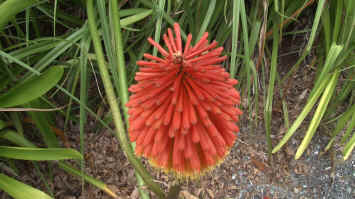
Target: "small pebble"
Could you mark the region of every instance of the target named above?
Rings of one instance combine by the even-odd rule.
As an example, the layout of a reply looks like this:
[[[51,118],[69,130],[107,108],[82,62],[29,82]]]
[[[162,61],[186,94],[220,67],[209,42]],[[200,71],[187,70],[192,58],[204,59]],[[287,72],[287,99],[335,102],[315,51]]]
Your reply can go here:
[[[298,193],[299,191],[299,189],[295,187],[294,190],[295,193]]]
[[[232,180],[235,180],[236,176],[234,173],[232,176]]]

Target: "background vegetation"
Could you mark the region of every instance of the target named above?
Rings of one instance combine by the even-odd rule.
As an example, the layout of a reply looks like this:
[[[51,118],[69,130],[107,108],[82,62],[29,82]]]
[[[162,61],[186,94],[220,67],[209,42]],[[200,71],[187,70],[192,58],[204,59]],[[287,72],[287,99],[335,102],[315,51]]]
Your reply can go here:
[[[349,157],[355,145],[355,94],[354,90],[355,84],[355,2],[351,0],[256,0],[252,1],[236,0],[138,0],[134,1],[78,0],[0,0],[0,189],[15,198],[50,198],[54,196],[49,184],[53,179],[51,167],[55,164],[70,174],[82,178],[82,183],[90,183],[114,197],[118,197],[104,183],[84,173],[85,126],[88,117],[96,119],[100,124],[97,130],[108,129],[117,137],[130,162],[135,166],[138,186],[146,185],[161,199],[166,195],[154,181],[134,154],[126,135],[127,110],[125,106],[129,95],[127,87],[134,82],[134,75],[137,70],[136,61],[142,59],[144,52],[158,53],[145,40],[150,36],[159,41],[163,32],[177,21],[184,31],[182,35],[185,40],[190,31],[196,40],[205,32],[209,32],[209,39],[218,41],[229,57],[224,65],[233,77],[240,81],[238,88],[242,93],[244,117],[250,125],[264,124],[266,133],[265,137],[270,155],[281,150],[301,125],[309,126],[295,155],[296,159],[300,158],[320,126],[327,126],[328,131],[322,131],[322,136],[328,136],[330,141],[324,151],[328,150],[334,145],[341,145],[344,161]],[[306,103],[295,120],[289,120],[289,112],[294,108],[288,106],[290,84],[302,84],[302,82],[291,82],[291,76],[307,68],[312,68],[312,83],[308,89]],[[47,189],[41,191],[18,181],[18,163],[21,159],[29,161]],[[280,48],[287,40],[293,48],[293,37],[302,37],[303,47],[294,49],[296,57],[288,68],[278,62],[282,53]],[[69,149],[66,130],[69,123],[78,123],[80,128],[80,150]],[[279,132],[271,131],[275,108],[279,108],[284,121],[285,133],[281,140],[272,139],[272,135],[279,135]],[[42,170],[38,165],[48,160],[49,170]],[[56,125],[57,117],[65,118],[64,125]],[[148,198],[147,193],[141,188],[141,198]],[[99,112],[105,107],[105,115]],[[78,159],[69,162],[64,159]]]

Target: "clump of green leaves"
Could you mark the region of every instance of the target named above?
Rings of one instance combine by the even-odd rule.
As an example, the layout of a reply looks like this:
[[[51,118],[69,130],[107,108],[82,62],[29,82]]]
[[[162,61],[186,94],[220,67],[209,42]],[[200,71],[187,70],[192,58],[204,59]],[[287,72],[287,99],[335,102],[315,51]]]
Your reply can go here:
[[[354,94],[351,89],[355,86],[353,79],[355,72],[354,68],[355,62],[354,56],[355,42],[354,30],[355,18],[355,4],[353,1],[342,0],[329,2],[323,1],[318,1],[317,8],[311,34],[311,40],[314,36],[319,28],[322,32],[323,45],[319,47],[319,54],[317,70],[317,76],[315,79],[314,86],[308,98],[306,105],[300,114],[288,130],[283,138],[272,151],[274,153],[280,150],[281,148],[290,138],[296,131],[311,110],[316,109],[305,135],[296,153],[295,158],[299,159],[308,146],[317,129],[322,121],[336,117],[337,121],[336,126],[331,136],[331,140],[325,150],[326,152],[332,146],[337,136],[348,122],[347,128],[340,143],[345,145],[343,152],[345,161],[348,158],[355,145],[355,134],[350,138],[351,133],[354,129],[355,113],[353,108],[354,104]],[[339,115],[334,114],[339,106],[349,107],[347,110]],[[312,44],[309,42],[302,56],[298,62],[304,58],[310,51]],[[318,21],[321,21],[322,26],[318,27]],[[340,79],[341,75],[347,78]],[[294,67],[298,67],[297,63]]]

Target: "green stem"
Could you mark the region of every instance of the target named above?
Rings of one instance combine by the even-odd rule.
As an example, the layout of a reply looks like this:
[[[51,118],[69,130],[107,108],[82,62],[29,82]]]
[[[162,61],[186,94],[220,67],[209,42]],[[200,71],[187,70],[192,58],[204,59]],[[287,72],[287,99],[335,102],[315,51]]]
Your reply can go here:
[[[115,43],[114,47],[115,47],[114,53],[115,51],[116,55],[116,63],[118,63],[118,68],[119,82],[118,80],[119,86],[119,91],[121,102],[121,106],[124,111],[124,116],[127,126],[127,130],[128,128],[128,110],[126,106],[125,105],[128,101],[128,90],[125,65],[123,46],[121,30],[120,19],[119,7],[117,3],[117,1],[111,1],[111,7],[113,26],[114,30],[113,32],[113,36]],[[141,176],[136,172],[135,173],[140,194],[142,199],[149,199],[149,197],[148,193],[143,190],[142,187],[146,185],[145,184]],[[134,147],[132,143],[130,147],[134,149]]]
[[[116,57],[118,65],[119,80],[120,96],[121,101],[123,110],[124,110],[126,120],[127,122],[127,113],[128,109],[125,105],[128,101],[128,89],[126,76],[125,61],[123,51],[123,46],[121,32],[119,9],[117,2],[118,1],[111,1],[112,3],[112,7],[111,5],[112,10],[112,14],[114,33],[113,37],[115,42],[115,47]]]
[[[122,148],[131,164],[133,165],[135,169],[142,177],[148,186],[154,192],[161,198],[164,198],[165,195],[157,183],[155,183],[150,175],[143,166],[141,162],[136,158],[126,136],[125,132],[125,128],[122,119],[112,84],[110,80],[109,72],[106,67],[101,42],[97,28],[94,11],[93,4],[93,0],[87,0],[87,5],[88,22],[90,31],[92,38],[95,51],[96,52],[98,65],[104,86],[106,92],[107,100],[110,106],[113,118],[114,123],[116,128],[115,135],[118,139]]]

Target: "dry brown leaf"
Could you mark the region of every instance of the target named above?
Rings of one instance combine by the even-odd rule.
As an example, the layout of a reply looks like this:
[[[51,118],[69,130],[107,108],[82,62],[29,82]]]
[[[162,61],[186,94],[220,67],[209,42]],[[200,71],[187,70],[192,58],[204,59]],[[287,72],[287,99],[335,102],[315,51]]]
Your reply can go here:
[[[264,163],[258,160],[253,157],[251,157],[251,161],[256,168],[260,171],[264,173],[268,172],[267,171],[266,169],[269,167]]]

